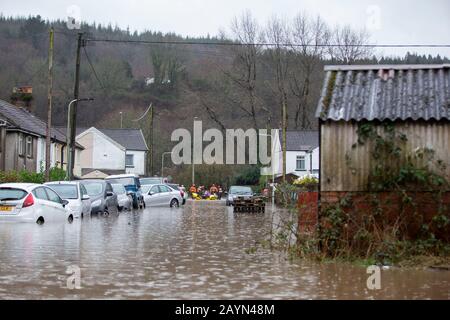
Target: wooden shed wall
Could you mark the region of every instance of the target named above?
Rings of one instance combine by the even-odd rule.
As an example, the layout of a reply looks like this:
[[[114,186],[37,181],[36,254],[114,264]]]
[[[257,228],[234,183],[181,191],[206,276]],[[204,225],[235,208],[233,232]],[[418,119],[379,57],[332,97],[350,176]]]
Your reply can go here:
[[[367,191],[367,187],[369,183],[369,175],[373,164],[373,160],[370,151],[370,142],[352,149],[352,145],[357,142],[358,138],[357,132],[358,122],[332,121],[328,121],[321,124],[321,147],[320,152],[321,162],[320,183],[321,191]],[[442,160],[447,166],[445,174],[448,180],[450,176],[450,121],[432,121],[428,122],[422,121],[412,122],[414,121],[396,122],[396,131],[404,133],[407,137],[407,141],[404,148],[405,154],[412,152],[417,148],[429,148],[435,151],[435,160]]]

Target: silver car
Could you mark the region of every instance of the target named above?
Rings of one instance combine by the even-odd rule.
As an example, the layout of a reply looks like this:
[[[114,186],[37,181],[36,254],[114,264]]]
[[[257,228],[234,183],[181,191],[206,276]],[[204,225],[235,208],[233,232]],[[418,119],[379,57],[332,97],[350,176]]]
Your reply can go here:
[[[123,185],[121,184],[111,184],[113,189],[113,192],[117,195],[118,205],[118,210],[120,211],[124,210],[131,211],[132,207],[132,203],[133,199],[132,200],[131,192],[127,191]]]
[[[146,206],[162,206],[179,207],[183,200],[183,198],[180,191],[173,189],[167,185],[163,184],[154,184],[152,185],[146,185],[142,186],[142,192],[144,196],[144,201]]]

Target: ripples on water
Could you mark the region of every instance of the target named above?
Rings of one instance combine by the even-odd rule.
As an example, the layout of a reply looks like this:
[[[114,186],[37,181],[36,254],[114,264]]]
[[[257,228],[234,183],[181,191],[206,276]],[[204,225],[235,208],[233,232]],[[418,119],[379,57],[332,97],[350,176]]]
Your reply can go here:
[[[382,290],[366,290],[367,275],[365,268],[340,264],[317,264],[309,262],[290,262],[280,253],[259,249],[254,254],[247,254],[245,250],[254,247],[257,240],[261,239],[270,220],[270,211],[265,214],[233,214],[232,209],[219,202],[196,202],[179,209],[159,208],[147,209],[143,212],[124,213],[118,216],[89,218],[81,221],[77,220],[71,225],[0,224],[0,299],[81,298],[112,299],[123,298],[154,299],[334,299],[418,298],[449,299],[450,272],[425,270],[382,270]],[[74,264],[81,268],[81,290],[66,289],[66,268]]]

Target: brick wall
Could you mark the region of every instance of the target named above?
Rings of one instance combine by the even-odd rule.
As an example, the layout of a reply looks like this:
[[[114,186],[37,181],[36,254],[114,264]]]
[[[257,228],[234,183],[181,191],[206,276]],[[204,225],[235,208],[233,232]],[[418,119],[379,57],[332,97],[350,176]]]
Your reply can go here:
[[[399,219],[399,215],[407,220],[408,226],[408,233],[411,238],[416,237],[419,233],[422,225],[430,223],[435,216],[439,213],[443,213],[450,218],[450,192],[442,192],[440,195],[436,192],[409,192],[405,194],[398,192],[383,192],[379,193],[355,192],[344,192],[328,191],[320,193],[320,206],[319,204],[319,192],[300,192],[298,198],[299,221],[298,226],[300,232],[309,232],[314,230],[318,223],[318,218],[320,214],[320,210],[326,210],[327,207],[338,203],[345,198],[351,199],[349,206],[344,208],[345,211],[353,216],[355,220],[363,219],[365,214],[377,211],[382,212],[383,220],[392,225]],[[445,229],[433,230],[438,238],[450,241],[450,224]],[[411,199],[410,203],[404,200],[405,195]]]

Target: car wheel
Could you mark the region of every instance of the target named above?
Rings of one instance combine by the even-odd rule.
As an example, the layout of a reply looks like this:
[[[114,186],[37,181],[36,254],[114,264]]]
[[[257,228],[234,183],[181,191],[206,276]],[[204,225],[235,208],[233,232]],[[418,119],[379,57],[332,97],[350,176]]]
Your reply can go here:
[[[43,217],[39,217],[36,222],[38,225],[43,225],[45,221]]]
[[[109,214],[109,212],[105,209],[103,212],[104,217],[105,216],[108,216]]]
[[[172,199],[170,203],[170,207],[179,207],[179,203],[177,199]]]
[[[69,215],[68,220],[69,223],[72,223],[73,221],[73,215]]]

